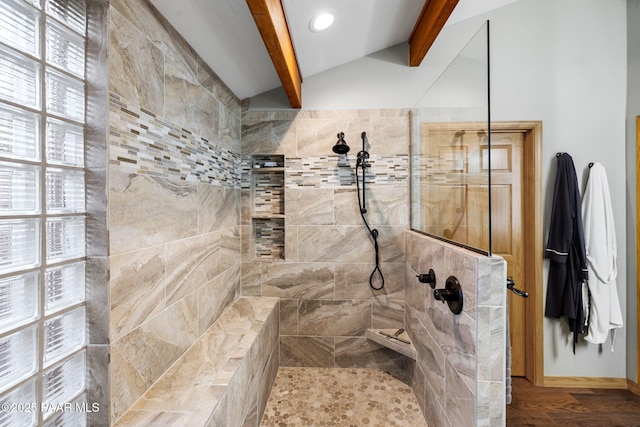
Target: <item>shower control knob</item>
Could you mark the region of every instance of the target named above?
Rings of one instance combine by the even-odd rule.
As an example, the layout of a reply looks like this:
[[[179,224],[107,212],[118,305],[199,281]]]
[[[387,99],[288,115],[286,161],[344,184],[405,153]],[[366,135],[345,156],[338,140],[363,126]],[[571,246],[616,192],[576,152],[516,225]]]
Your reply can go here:
[[[455,314],[459,314],[462,312],[463,304],[463,294],[461,286],[458,280],[455,276],[449,276],[446,281],[445,288],[443,289],[434,289],[434,298],[448,304],[451,311]]]
[[[416,276],[418,279],[420,283],[428,283],[432,289],[435,289],[436,283],[436,278],[435,273],[433,269],[429,269],[429,272],[426,274],[419,274]]]

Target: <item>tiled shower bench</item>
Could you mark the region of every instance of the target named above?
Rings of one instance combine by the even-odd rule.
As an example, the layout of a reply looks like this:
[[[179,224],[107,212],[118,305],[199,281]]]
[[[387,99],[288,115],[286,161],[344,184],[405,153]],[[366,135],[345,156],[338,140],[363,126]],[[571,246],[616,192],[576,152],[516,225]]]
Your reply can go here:
[[[258,297],[241,297],[232,304],[219,318],[147,391],[116,423],[116,427],[145,426],[198,426],[229,427],[234,426],[258,427],[279,365],[278,332],[279,327],[278,298]]]

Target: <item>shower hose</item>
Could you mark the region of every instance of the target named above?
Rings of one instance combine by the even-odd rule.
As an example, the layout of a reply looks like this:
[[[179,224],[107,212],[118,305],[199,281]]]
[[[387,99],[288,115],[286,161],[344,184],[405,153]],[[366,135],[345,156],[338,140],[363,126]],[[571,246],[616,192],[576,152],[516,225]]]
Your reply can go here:
[[[369,285],[374,290],[379,290],[383,289],[385,281],[380,266],[380,260],[378,238],[378,229],[371,229],[364,214],[366,213],[365,202],[365,173],[367,165],[366,161],[362,160],[357,162],[356,169],[356,183],[359,208],[362,219],[373,241],[375,252],[375,266],[369,278]],[[362,198],[361,195],[358,171],[361,166],[362,170]],[[380,284],[378,288],[374,284],[374,277],[377,273],[380,278]]]

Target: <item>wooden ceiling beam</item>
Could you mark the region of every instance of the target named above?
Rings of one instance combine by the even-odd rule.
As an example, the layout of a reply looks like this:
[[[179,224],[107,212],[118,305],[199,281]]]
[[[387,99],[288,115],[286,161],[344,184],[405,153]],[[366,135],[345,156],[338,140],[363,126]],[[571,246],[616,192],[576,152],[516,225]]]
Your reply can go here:
[[[302,108],[302,79],[285,15],[281,0],[246,0],[250,10],[276,70],[290,103],[293,108]]]
[[[419,66],[457,4],[459,0],[426,0],[420,15],[409,38],[410,52],[409,65],[414,67]]]

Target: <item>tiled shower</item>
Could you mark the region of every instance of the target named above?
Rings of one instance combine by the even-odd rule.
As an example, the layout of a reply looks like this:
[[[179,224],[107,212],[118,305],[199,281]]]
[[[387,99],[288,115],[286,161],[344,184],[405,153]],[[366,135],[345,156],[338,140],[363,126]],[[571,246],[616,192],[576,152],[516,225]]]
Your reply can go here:
[[[438,425],[438,420],[459,421],[447,411],[459,403],[441,395],[447,388],[460,387],[466,399],[462,425],[488,424],[491,401],[500,401],[503,325],[499,325],[502,300],[476,299],[458,319],[434,303],[412,274],[430,263],[444,271],[448,268],[438,255],[426,259],[423,250],[415,251],[425,238],[409,231],[409,161],[410,113],[407,109],[335,111],[243,111],[243,105],[189,47],[144,0],[97,2],[109,27],[108,41],[95,55],[108,63],[108,87],[94,94],[108,113],[105,177],[95,185],[106,187],[104,228],[108,229],[109,369],[105,373],[104,352],[92,363],[90,395],[110,410],[95,421],[105,423],[118,419],[239,295],[280,297],[280,365],[291,367],[362,367],[408,372],[422,410],[434,414],[429,424]],[[355,146],[362,130],[369,136],[371,159],[367,177],[368,221],[379,230],[384,290],[374,292],[367,283],[375,262],[372,244],[360,217],[353,173],[355,156],[345,157],[331,153],[337,132],[344,132],[346,141]],[[416,363],[365,338],[367,328],[406,328],[413,332],[420,360]],[[284,201],[275,221],[258,217],[252,206],[257,186],[280,185]],[[463,334],[462,348],[448,364],[429,349],[451,344],[437,324],[433,331],[427,321],[436,318]],[[266,184],[252,178],[255,160],[265,156],[283,158],[282,176]],[[479,276],[490,282],[493,270],[476,255],[465,254],[474,268],[465,269],[466,286],[473,287]],[[446,247],[442,259],[454,258],[457,248]],[[490,372],[476,367],[491,359]],[[426,239],[433,248],[443,246]]]

